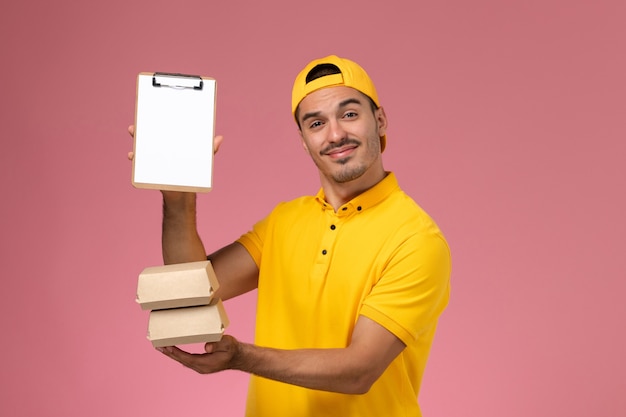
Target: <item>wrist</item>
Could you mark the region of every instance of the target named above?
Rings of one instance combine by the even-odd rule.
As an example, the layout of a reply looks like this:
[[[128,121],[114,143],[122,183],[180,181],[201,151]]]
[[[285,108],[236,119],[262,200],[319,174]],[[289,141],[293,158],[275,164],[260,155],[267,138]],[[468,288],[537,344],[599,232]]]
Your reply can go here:
[[[184,218],[189,218],[189,215],[195,219],[196,206],[196,193],[186,193],[166,191],[162,191],[163,197],[163,208],[164,218],[168,218],[173,219],[180,218],[180,216],[184,216]]]
[[[245,366],[246,360],[246,353],[249,349],[250,345],[240,342],[233,338],[233,354],[230,361],[230,369],[237,370],[247,372],[251,371]]]
[[[164,204],[168,206],[183,205],[195,204],[196,198],[196,194],[191,192],[185,192],[169,191],[161,190],[163,198]]]

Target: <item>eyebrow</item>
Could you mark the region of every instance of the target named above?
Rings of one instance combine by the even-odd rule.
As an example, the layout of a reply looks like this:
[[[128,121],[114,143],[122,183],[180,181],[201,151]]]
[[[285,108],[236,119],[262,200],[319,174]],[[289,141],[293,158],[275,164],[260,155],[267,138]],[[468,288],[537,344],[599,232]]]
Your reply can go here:
[[[350,104],[354,104],[363,105],[362,101],[357,98],[347,98],[339,103],[338,108],[339,109],[340,109],[349,105]],[[321,113],[320,111],[315,111],[317,112],[313,112],[305,113],[302,118],[302,122],[305,122],[307,119],[312,118],[318,117]]]

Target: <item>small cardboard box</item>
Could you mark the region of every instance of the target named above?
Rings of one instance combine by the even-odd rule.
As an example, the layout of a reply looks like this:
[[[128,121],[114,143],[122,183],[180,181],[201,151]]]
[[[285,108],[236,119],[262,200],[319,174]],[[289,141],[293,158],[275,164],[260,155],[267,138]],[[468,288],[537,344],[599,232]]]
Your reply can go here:
[[[185,344],[215,342],[220,340],[229,321],[221,300],[218,300],[214,305],[150,311],[148,330],[148,338],[152,343],[154,347],[172,346]]]
[[[147,268],[139,275],[136,300],[143,310],[155,310],[207,305],[212,302],[215,291],[220,287],[212,267],[210,261],[195,262],[157,266]]]

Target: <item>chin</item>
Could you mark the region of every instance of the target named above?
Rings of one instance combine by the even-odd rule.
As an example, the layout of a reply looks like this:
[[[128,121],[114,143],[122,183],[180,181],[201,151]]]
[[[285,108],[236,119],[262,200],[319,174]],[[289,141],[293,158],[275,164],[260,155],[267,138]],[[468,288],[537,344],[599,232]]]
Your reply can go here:
[[[337,172],[332,175],[333,180],[338,183],[346,183],[357,179],[361,177],[366,171],[365,167],[357,167],[355,168],[350,168]]]

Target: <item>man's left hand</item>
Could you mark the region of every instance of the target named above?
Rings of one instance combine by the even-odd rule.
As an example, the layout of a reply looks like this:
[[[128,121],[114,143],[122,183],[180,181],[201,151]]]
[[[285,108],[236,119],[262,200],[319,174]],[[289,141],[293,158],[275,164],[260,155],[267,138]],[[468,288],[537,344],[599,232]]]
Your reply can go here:
[[[156,348],[161,352],[167,356],[177,361],[183,365],[201,374],[209,374],[232,368],[233,363],[236,359],[239,352],[239,342],[233,337],[225,334],[220,341],[211,343],[205,343],[205,354],[194,354],[186,352],[174,346]]]

